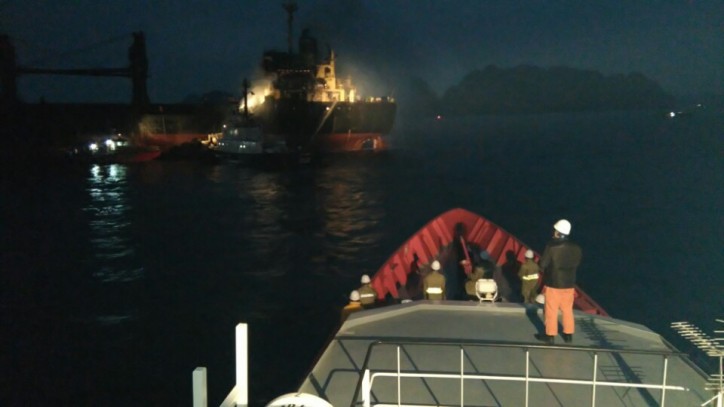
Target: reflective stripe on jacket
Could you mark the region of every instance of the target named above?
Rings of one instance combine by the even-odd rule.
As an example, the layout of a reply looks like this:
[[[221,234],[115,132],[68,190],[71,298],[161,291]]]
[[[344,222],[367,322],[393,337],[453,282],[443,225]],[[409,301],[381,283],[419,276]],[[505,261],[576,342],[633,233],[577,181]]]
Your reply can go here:
[[[423,286],[425,294],[428,299],[439,300],[445,298],[445,276],[437,271],[433,271],[426,275],[423,282]]]
[[[363,305],[369,305],[374,303],[376,298],[376,293],[374,289],[368,284],[364,284],[363,286],[358,289],[360,296],[360,300]]]

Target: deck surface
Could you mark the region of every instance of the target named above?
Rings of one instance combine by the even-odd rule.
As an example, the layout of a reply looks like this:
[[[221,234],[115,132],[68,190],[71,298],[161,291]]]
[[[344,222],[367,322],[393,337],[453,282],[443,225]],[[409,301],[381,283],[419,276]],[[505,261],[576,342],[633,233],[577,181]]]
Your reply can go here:
[[[576,311],[576,331],[571,344],[564,344],[559,335],[554,346],[545,346],[534,338],[534,333],[543,331],[543,316],[541,307],[512,303],[481,303],[469,301],[416,301],[406,304],[394,305],[353,313],[343,325],[299,390],[322,397],[335,406],[361,405],[359,390],[364,367],[376,372],[396,373],[399,363],[401,372],[410,374],[429,373],[460,374],[461,368],[465,376],[475,375],[517,377],[516,381],[504,381],[492,378],[480,379],[440,378],[401,378],[401,400],[403,405],[526,406],[526,354],[529,355],[529,377],[593,381],[594,371],[598,382],[638,383],[661,385],[664,373],[664,357],[658,354],[629,354],[626,350],[674,352],[659,335],[640,325]],[[682,356],[668,357],[666,385],[686,387],[687,391],[666,390],[665,406],[698,406],[711,397],[711,393],[704,390],[705,377]],[[528,383],[529,406],[592,406],[592,384]],[[661,390],[612,387],[596,385],[595,406],[657,406],[661,404]],[[372,384],[372,405],[398,404],[397,377],[376,377]]]

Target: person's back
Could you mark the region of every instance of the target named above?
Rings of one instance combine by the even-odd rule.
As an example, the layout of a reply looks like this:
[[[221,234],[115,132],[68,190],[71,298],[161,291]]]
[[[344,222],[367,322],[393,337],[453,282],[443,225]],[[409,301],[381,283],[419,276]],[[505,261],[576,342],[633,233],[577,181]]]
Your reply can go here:
[[[527,259],[521,266],[519,273],[519,277],[523,278],[528,277],[533,275],[537,276],[539,269],[539,267],[536,262],[532,259]]]
[[[359,288],[360,296],[360,301],[363,306],[367,307],[371,306],[375,304],[376,296],[377,296],[376,292],[369,284],[365,284]]]
[[[422,299],[422,284],[421,271],[418,263],[419,261],[417,254],[413,254],[413,260],[410,265],[410,270],[407,276],[407,281],[405,287],[410,299]]]
[[[574,288],[576,281],[576,273],[582,258],[582,251],[579,245],[567,238],[556,238],[547,245],[540,262],[540,266],[544,272],[544,285],[553,288]]]
[[[441,266],[439,261],[435,260],[431,265],[432,271],[425,276],[423,285],[424,289],[425,299],[440,300],[445,298],[445,276],[440,273]]]
[[[353,290],[350,294],[349,298],[350,302],[344,307],[341,313],[341,321],[342,323],[347,319],[349,315],[355,312],[363,309],[360,300],[360,295],[357,290]]]
[[[521,266],[518,275],[521,281],[521,295],[525,303],[534,303],[537,295],[538,282],[540,269],[539,265],[534,260],[534,254],[532,250],[527,250],[525,254],[526,261]]]
[[[361,279],[362,286],[358,289],[360,296],[360,301],[362,305],[366,307],[370,307],[374,305],[376,300],[377,293],[371,286],[371,281],[368,275],[364,274]]]
[[[558,312],[560,309],[562,315],[563,335],[565,343],[570,343],[575,330],[575,321],[573,311],[575,295],[576,272],[582,258],[582,250],[577,244],[568,239],[571,231],[571,223],[564,218],[554,224],[553,240],[546,247],[539,263],[544,272],[544,288],[545,302],[544,306],[545,326],[545,333],[535,335],[536,339],[552,344],[558,332]]]

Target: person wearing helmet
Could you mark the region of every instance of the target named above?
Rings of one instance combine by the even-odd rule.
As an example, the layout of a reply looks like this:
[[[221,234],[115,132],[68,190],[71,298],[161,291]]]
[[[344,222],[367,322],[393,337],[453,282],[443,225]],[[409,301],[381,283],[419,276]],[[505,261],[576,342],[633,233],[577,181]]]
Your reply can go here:
[[[436,300],[440,300],[445,299],[445,276],[440,272],[441,268],[441,264],[437,259],[431,263],[432,271],[424,277],[423,288],[425,299]]]
[[[361,286],[358,290],[360,295],[360,301],[363,307],[365,308],[374,306],[377,294],[375,290],[371,286],[371,282],[370,278],[367,274],[363,274],[361,278]]]
[[[417,253],[413,253],[413,259],[410,264],[410,270],[407,276],[407,281],[404,287],[406,292],[410,299],[414,300],[418,300],[423,298],[422,279],[422,271],[419,264],[419,257]]]
[[[348,317],[352,313],[363,309],[360,300],[360,294],[358,290],[352,290],[349,297],[350,302],[343,308],[341,318],[342,324]]]
[[[540,268],[538,264],[534,260],[534,252],[529,249],[525,253],[525,262],[520,267],[518,274],[521,280],[521,293],[524,303],[529,304],[534,304],[537,295],[537,291]]]
[[[571,343],[574,332],[574,324],[573,307],[576,277],[576,272],[582,258],[582,251],[579,245],[569,239],[571,225],[568,220],[562,219],[554,224],[553,239],[548,243],[540,260],[540,266],[543,271],[543,280],[545,300],[544,310],[545,320],[545,333],[539,333],[535,335],[536,339],[552,344],[558,332],[558,309],[562,311],[563,338],[566,343]]]

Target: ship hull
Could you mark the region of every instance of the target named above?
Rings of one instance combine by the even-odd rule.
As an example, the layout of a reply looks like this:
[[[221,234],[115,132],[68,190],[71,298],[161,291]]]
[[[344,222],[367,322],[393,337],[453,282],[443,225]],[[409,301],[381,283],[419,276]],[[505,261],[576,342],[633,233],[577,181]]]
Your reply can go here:
[[[174,104],[170,105],[149,107],[149,112],[143,114],[138,122],[138,132],[137,143],[144,145],[157,147],[164,151],[186,144],[208,141],[210,135],[218,132],[222,125],[226,112],[227,106],[211,104],[204,105]]]
[[[389,147],[386,137],[393,128],[396,111],[396,103],[387,101],[371,102],[309,102],[305,100],[276,100],[268,99],[257,114],[265,133],[285,140],[289,151],[305,150],[324,153],[329,152],[380,151]]]
[[[86,152],[67,155],[68,159],[73,162],[87,164],[129,164],[145,162],[157,159],[161,154],[161,150],[151,147],[129,147],[120,149],[111,153],[101,153],[95,154]]]
[[[142,133],[139,138],[138,143],[144,145],[157,147],[164,151],[177,146],[194,142],[200,142],[208,140],[208,133],[199,133],[190,132],[186,133]]]

